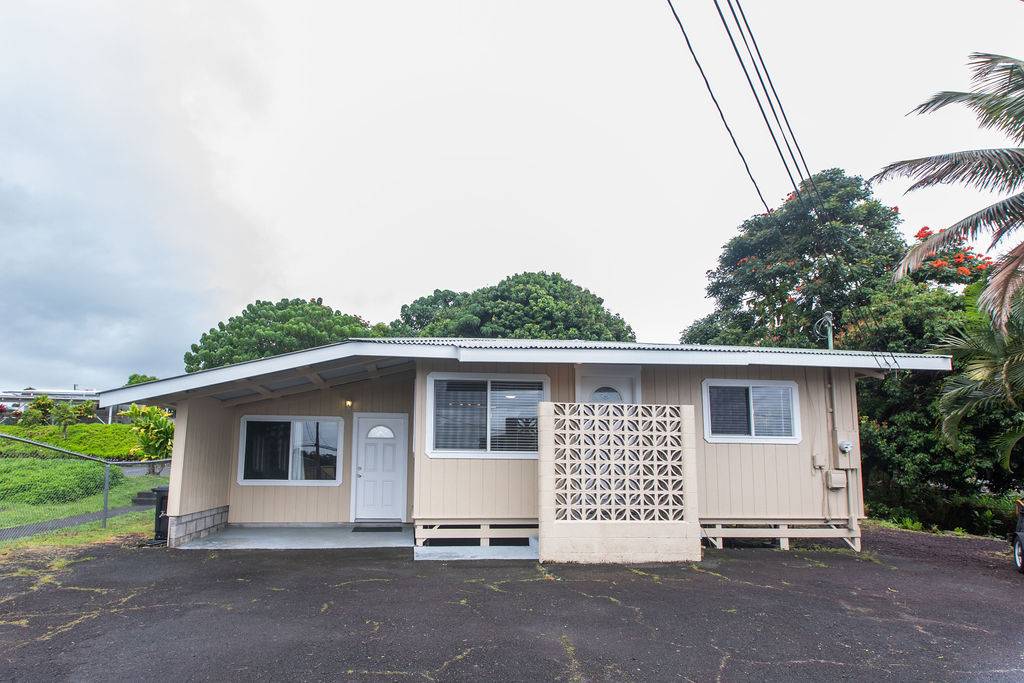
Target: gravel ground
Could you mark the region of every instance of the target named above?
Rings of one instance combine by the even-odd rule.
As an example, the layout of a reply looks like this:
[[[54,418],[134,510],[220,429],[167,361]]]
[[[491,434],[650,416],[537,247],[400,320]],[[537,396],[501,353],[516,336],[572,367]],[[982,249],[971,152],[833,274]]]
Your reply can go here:
[[[1020,626],[1024,576],[1011,571],[1007,543],[873,528],[866,530],[863,553],[817,546],[784,551],[762,548],[710,550],[701,564],[614,566],[539,565],[527,562],[412,563],[409,551],[178,551],[111,544],[64,552],[21,552],[0,556],[0,680],[216,680],[263,679],[406,681],[413,680],[554,680],[577,681],[726,680],[943,680],[1024,681],[1024,630]]]

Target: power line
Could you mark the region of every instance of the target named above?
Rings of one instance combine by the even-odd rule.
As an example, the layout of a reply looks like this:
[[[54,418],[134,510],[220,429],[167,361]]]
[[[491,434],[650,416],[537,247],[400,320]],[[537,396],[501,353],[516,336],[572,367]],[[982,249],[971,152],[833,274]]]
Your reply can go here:
[[[817,200],[819,207],[819,211],[824,211],[823,201],[814,181],[811,171],[791,125],[761,52],[758,43],[742,6],[741,0],[736,0],[736,5],[746,30],[750,37],[765,77],[777,103],[786,128],[804,168],[804,172]]]
[[[718,112],[723,125],[728,133],[748,175],[767,213],[771,211],[743,153],[741,148],[728,122],[711,86],[708,78],[693,47],[682,21],[671,0],[666,0],[669,7],[681,32],[692,57],[704,82],[706,88]]]
[[[734,8],[732,0],[726,0],[732,16],[749,58],[766,99],[773,117],[781,135],[787,151],[792,162],[802,183],[804,174],[790,144],[789,139],[784,130],[783,125],[764,80],[762,73],[755,58],[749,42]]]
[[[764,122],[769,132],[795,193],[799,198],[800,191],[790,169],[789,164],[780,146],[774,129],[771,125],[745,63],[739,51],[731,30],[719,4],[719,0],[713,0],[714,4],[733,49],[736,57],[739,62]]]

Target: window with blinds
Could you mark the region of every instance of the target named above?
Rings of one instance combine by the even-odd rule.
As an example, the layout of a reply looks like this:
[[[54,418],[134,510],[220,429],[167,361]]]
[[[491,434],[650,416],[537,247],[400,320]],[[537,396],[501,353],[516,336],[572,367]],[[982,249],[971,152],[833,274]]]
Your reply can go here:
[[[490,451],[534,452],[538,450],[538,406],[542,398],[543,387],[540,382],[491,382],[489,397],[490,431]]]
[[[754,428],[754,435],[766,437],[792,437],[794,433],[793,429],[792,408],[792,388],[784,386],[752,386],[751,391],[751,398]]]
[[[734,386],[710,386],[709,391],[709,404],[711,420],[711,434],[716,435],[750,435],[750,411],[749,400],[750,392],[748,387]]]
[[[765,382],[734,380],[705,380],[704,385],[705,417],[705,436],[711,440],[738,441],[795,442],[799,440],[799,428],[796,418],[797,412],[795,408],[797,397],[795,383],[779,381]]]
[[[432,451],[530,454],[538,451],[538,405],[544,399],[545,389],[543,382],[535,380],[463,379],[433,379],[432,439]]]

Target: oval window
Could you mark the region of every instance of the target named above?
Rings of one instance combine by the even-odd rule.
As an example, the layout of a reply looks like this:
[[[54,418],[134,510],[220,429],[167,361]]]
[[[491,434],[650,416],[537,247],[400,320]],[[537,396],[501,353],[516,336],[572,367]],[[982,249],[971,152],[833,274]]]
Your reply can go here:
[[[607,386],[602,386],[593,391],[591,395],[591,401],[598,403],[622,403],[623,399],[621,393],[613,387]]]
[[[382,425],[378,425],[371,428],[367,434],[367,438],[377,438],[381,439],[390,438],[394,438],[394,433],[389,427]]]

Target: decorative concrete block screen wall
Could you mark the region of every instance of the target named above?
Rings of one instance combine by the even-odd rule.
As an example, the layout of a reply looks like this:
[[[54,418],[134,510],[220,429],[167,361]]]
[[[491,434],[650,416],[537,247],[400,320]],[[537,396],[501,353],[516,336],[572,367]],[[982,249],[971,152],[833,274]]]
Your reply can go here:
[[[539,473],[539,549],[541,561],[586,563],[690,561],[701,559],[700,525],[698,520],[694,412],[693,406],[566,403],[541,403],[539,415],[540,448]]]

